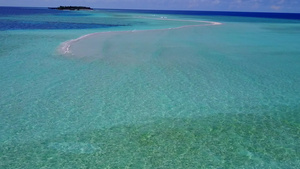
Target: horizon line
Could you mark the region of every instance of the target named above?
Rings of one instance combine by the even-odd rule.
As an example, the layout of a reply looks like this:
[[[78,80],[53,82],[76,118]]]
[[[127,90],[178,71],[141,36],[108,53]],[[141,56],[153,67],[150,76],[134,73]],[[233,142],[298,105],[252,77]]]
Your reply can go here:
[[[184,9],[158,9],[140,8],[107,8],[95,7],[80,5],[66,5],[69,6],[78,6],[91,7],[92,9],[99,10],[130,10],[147,11],[181,11],[198,12],[220,12],[237,13],[264,13],[281,14],[300,14],[300,12],[294,12],[272,11],[243,11],[231,10],[233,11],[227,10],[219,10],[221,11],[215,10],[198,10],[192,9],[194,10]],[[7,7],[24,8],[41,8],[58,7],[56,6],[1,6],[0,4],[0,7]],[[59,5],[62,6],[67,6],[65,5]]]

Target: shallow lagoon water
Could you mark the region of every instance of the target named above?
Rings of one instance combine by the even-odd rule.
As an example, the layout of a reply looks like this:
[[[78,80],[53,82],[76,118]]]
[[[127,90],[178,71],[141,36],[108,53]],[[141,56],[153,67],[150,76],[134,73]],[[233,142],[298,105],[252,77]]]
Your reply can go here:
[[[46,14],[44,18],[54,21],[66,22],[70,17],[81,26],[74,29],[69,28],[61,29],[61,25],[56,29],[15,29],[0,32],[1,43],[0,72],[1,77],[0,112],[0,168],[179,168],[300,168],[299,142],[300,126],[299,118],[300,76],[299,21],[286,20],[251,18],[251,22],[244,18],[234,17],[167,15],[132,13],[121,13],[105,11],[97,11],[74,17],[72,12],[57,14]],[[148,19],[163,17],[172,19],[222,22],[222,25],[208,25],[170,29],[192,24],[188,22]],[[60,53],[61,43],[95,32],[102,32],[81,39],[70,45],[71,53]],[[91,23],[109,23],[111,27],[82,27],[82,24]],[[9,20],[25,20],[12,15],[0,17]],[[26,17],[34,25],[36,17]],[[116,26],[120,22],[125,26]]]

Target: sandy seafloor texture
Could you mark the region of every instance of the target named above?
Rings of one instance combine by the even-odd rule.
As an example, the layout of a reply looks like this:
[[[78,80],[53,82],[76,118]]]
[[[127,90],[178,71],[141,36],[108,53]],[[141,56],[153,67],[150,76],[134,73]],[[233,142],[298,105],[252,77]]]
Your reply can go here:
[[[186,168],[300,168],[300,22],[292,20],[213,16],[164,15],[107,11],[52,13],[45,9],[44,14],[0,15],[0,20],[6,23],[0,33],[0,168]],[[61,47],[71,39],[75,39],[69,45],[68,52],[63,52]],[[209,21],[222,23],[222,25],[213,25],[196,21]],[[97,33],[78,40],[77,38],[92,33]]]

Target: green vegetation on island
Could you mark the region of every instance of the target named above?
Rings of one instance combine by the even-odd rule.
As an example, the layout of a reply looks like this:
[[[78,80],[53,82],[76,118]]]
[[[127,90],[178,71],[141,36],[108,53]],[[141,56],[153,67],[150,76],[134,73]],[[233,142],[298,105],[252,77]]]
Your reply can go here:
[[[53,8],[48,8],[50,9],[65,10],[94,10],[92,8],[83,6],[61,6]]]

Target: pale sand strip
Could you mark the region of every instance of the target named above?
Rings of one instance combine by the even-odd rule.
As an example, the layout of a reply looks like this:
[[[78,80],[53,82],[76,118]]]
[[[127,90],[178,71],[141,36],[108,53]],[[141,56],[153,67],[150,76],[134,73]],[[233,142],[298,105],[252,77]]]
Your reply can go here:
[[[89,34],[81,36],[81,37],[64,42],[59,46],[59,50],[58,50],[60,54],[72,54],[70,47],[71,47],[72,43],[79,41],[82,39],[87,38],[87,37],[99,34],[119,33],[133,32],[137,32],[156,31],[165,30],[176,29],[180,29],[190,27],[210,26],[218,25],[222,25],[222,23],[209,21],[188,20],[173,19],[161,18],[140,17],[139,17],[137,18],[150,19],[156,20],[173,21],[187,22],[202,23],[208,23],[206,24],[187,25],[186,25],[178,27],[170,28],[159,29],[147,30],[140,30],[122,31],[116,31],[98,32]]]

